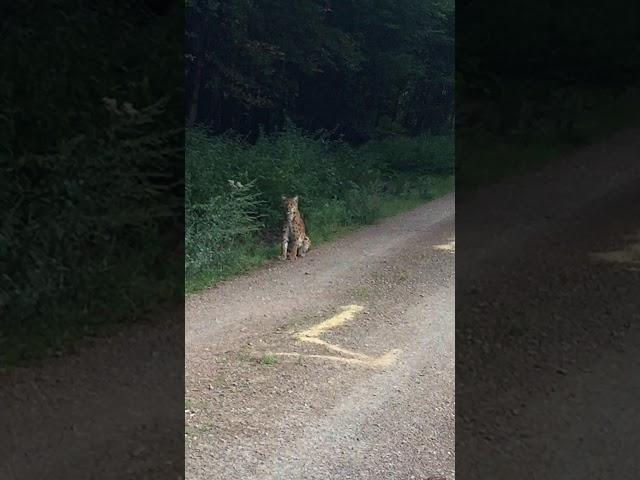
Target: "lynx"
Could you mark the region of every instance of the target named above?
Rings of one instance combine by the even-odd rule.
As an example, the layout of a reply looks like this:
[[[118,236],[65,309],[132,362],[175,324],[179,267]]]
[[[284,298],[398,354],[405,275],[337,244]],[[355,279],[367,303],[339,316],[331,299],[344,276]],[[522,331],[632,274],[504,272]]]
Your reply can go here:
[[[311,244],[309,237],[305,234],[305,225],[301,215],[298,209],[298,195],[291,198],[282,197],[285,214],[285,219],[282,232],[282,260],[286,260],[288,251],[290,251],[290,258],[294,260],[299,256],[303,258],[309,249]]]

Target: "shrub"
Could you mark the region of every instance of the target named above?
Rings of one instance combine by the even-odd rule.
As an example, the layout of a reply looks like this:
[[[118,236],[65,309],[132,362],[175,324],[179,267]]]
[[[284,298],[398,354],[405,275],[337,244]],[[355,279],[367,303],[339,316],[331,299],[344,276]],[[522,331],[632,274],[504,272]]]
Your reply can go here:
[[[256,212],[260,202],[253,183],[244,185],[237,181],[229,180],[229,191],[222,194],[213,196],[201,203],[192,203],[189,193],[189,186],[187,190],[185,249],[185,271],[188,276],[199,273],[203,268],[220,266],[239,244],[246,243],[250,238],[250,234],[258,230],[260,226]]]
[[[216,272],[212,277],[221,278],[221,272],[237,273],[260,261],[269,252],[259,244],[274,245],[279,239],[282,218],[281,195],[299,195],[301,209],[310,235],[315,242],[329,239],[350,226],[372,223],[382,215],[385,199],[392,195],[415,199],[431,198],[437,192],[432,181],[435,177],[450,176],[453,171],[453,143],[450,136],[405,138],[401,137],[367,144],[357,149],[342,142],[328,139],[326,133],[307,134],[290,125],[286,130],[259,138],[253,145],[232,134],[212,136],[203,128],[192,128],[187,133],[186,174],[186,268],[187,284],[207,271]]]
[[[368,143],[362,150],[364,154],[375,160],[379,168],[388,173],[404,173],[411,172],[417,174],[441,176],[454,174],[454,143],[451,136],[443,135],[438,136],[422,135],[415,137],[395,137]]]

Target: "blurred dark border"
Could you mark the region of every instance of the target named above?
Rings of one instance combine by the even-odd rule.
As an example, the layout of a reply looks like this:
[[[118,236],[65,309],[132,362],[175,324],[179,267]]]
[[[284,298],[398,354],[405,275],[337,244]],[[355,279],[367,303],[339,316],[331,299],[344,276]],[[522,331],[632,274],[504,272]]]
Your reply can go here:
[[[184,472],[184,253],[184,1],[120,1],[101,5],[73,0],[38,3],[19,0],[1,8],[2,64],[0,71],[0,175],[3,218],[0,233],[0,395],[3,405],[0,427],[5,434],[0,446],[1,478],[176,478]]]
[[[623,365],[631,366],[638,318],[639,279],[632,262],[597,261],[597,252],[629,251],[640,228],[639,196],[640,56],[640,11],[638,5],[619,2],[459,1],[456,5],[456,457],[456,478],[634,478],[638,465],[626,447],[633,444],[623,436],[639,423],[628,407],[636,383],[626,383]]]

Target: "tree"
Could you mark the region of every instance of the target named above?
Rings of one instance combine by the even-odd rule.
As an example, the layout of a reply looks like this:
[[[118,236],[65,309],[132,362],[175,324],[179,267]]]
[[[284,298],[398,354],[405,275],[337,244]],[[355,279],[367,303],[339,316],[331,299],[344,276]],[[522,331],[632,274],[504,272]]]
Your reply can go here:
[[[288,117],[305,129],[336,129],[353,141],[395,133],[412,133],[449,128],[453,102],[452,74],[453,64],[453,6],[451,2],[427,4],[414,0],[346,0],[339,2],[308,0],[289,2],[282,0],[189,0],[187,4],[187,124],[203,123],[217,133],[231,129],[254,136],[261,130],[270,131],[282,127]]]

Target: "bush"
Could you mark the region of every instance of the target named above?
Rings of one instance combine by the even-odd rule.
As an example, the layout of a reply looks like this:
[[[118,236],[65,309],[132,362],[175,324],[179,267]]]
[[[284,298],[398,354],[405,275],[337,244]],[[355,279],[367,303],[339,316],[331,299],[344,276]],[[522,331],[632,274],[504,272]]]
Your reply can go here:
[[[374,160],[378,167],[389,173],[393,172],[404,173],[410,172],[416,174],[440,176],[452,175],[454,171],[454,143],[452,137],[443,135],[438,136],[422,135],[415,137],[395,137],[368,143],[362,150],[363,154]]]
[[[450,136],[435,137],[397,138],[368,144],[358,148],[328,138],[324,132],[309,135],[290,125],[286,130],[259,138],[253,145],[232,134],[212,136],[203,128],[192,128],[187,133],[186,176],[186,267],[187,285],[208,272],[217,279],[242,271],[264,258],[279,240],[282,217],[281,196],[300,195],[300,208],[310,235],[315,242],[332,238],[349,226],[371,224],[382,215],[385,199],[391,196],[415,199],[430,198],[441,190],[432,188],[434,178],[450,176],[453,171],[453,143]]]
[[[229,191],[211,198],[203,203],[192,203],[188,192],[186,210],[185,259],[185,271],[188,276],[199,273],[204,267],[215,267],[221,265],[232,252],[234,247],[247,242],[250,238],[250,234],[258,230],[260,226],[256,212],[260,202],[253,183],[246,185],[230,180],[229,185]]]

